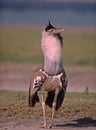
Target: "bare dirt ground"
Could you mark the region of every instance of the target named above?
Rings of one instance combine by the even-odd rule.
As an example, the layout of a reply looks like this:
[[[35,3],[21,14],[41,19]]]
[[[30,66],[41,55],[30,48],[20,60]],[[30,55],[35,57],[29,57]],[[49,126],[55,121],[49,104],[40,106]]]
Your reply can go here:
[[[19,91],[28,91],[29,84],[30,78],[32,74],[34,69],[38,67],[39,65],[26,64],[4,63],[0,63],[0,89],[5,89]],[[85,88],[88,87],[90,93],[91,92],[96,92],[96,68],[93,66],[65,66],[65,69],[68,77],[69,83],[67,90],[68,93],[68,91],[73,92],[84,92]],[[25,119],[5,118],[1,118],[0,121],[0,130],[38,130],[43,130],[42,125],[43,119],[41,116],[40,118],[26,119]],[[55,124],[53,130],[92,130],[96,130],[96,119],[88,118],[79,119],[79,117],[76,119],[71,120],[67,120],[61,117],[62,118],[55,118]],[[50,119],[49,116],[47,120],[49,123]]]
[[[33,120],[31,119],[0,119],[0,130],[39,130],[37,129],[41,130],[44,130],[44,128],[42,128],[42,120],[43,120],[41,116],[39,119],[37,119],[33,118]],[[96,119],[87,118],[70,120],[66,120],[61,117],[60,119],[56,118],[55,119],[55,124],[52,129],[55,130],[96,130]],[[50,120],[50,118],[48,118],[47,121],[48,123]],[[48,125],[49,127],[49,124]]]

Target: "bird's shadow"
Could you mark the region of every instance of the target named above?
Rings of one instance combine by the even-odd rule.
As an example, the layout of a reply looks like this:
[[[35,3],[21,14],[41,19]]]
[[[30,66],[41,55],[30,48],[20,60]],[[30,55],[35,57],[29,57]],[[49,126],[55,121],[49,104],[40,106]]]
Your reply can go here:
[[[88,118],[80,118],[78,119],[69,121],[62,124],[55,125],[58,127],[89,127],[92,126],[90,127],[94,126],[95,128],[96,124],[96,119]]]

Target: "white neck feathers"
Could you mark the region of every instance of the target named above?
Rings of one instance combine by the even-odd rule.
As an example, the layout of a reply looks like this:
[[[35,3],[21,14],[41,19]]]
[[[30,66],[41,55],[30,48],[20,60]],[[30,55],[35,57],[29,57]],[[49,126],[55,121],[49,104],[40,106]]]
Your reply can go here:
[[[60,35],[61,34],[54,35],[50,34],[52,35],[49,35],[45,32],[42,33],[41,45],[44,57],[44,70],[48,73],[54,75],[52,74],[57,74],[61,72],[63,68],[62,55],[62,51],[63,47],[62,38]]]

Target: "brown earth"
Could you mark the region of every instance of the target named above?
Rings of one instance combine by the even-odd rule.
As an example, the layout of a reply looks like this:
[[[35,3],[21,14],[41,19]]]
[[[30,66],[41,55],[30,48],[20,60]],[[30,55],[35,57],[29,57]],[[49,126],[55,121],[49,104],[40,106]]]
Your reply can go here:
[[[30,119],[0,119],[0,130],[39,130],[37,129],[41,130],[44,130],[44,128],[42,128],[42,119],[43,121],[42,117],[41,117],[37,119],[35,118],[32,119],[34,120]],[[55,130],[96,130],[96,119],[86,118],[77,119],[75,120],[76,119],[72,120],[66,120],[61,117],[60,119],[56,118],[55,119],[55,124],[52,129]],[[50,118],[48,118],[47,120],[48,124],[50,122]]]

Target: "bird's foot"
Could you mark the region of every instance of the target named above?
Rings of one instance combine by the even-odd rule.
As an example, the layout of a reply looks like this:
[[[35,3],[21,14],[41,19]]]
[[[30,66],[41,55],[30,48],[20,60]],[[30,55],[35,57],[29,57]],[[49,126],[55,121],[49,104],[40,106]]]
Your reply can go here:
[[[45,124],[44,123],[43,128],[47,128],[47,125]]]
[[[54,127],[51,125],[50,124],[49,129],[52,129]]]

